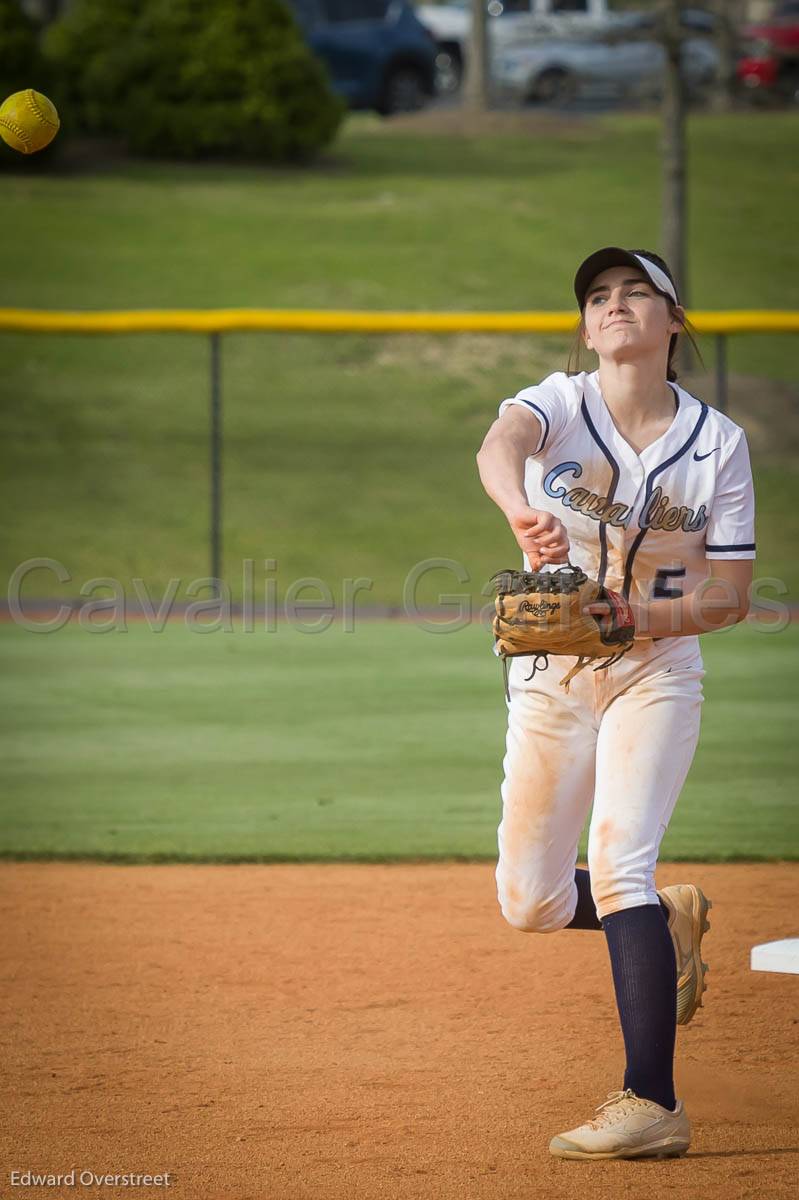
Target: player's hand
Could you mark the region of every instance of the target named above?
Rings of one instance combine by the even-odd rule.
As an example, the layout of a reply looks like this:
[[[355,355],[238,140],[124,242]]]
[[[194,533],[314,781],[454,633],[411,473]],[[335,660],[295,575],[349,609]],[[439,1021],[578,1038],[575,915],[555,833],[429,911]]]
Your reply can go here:
[[[529,560],[531,569],[536,570],[546,563],[567,563],[570,546],[567,531],[562,522],[548,511],[534,509],[528,506],[522,506],[507,513],[508,520],[518,544]]]
[[[630,608],[633,616],[636,637],[648,636],[648,611],[647,606],[640,604],[631,604]],[[612,616],[613,609],[606,601],[595,601],[583,607],[582,612],[587,615],[592,615],[599,619],[600,626],[607,619]]]

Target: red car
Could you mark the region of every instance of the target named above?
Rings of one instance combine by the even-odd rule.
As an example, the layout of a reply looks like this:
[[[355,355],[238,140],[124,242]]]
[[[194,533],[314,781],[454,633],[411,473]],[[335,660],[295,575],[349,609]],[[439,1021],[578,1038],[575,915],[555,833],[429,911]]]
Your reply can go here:
[[[799,0],[777,4],[769,21],[747,27],[741,32],[740,55],[737,65],[737,77],[740,85],[753,97],[799,104]]]

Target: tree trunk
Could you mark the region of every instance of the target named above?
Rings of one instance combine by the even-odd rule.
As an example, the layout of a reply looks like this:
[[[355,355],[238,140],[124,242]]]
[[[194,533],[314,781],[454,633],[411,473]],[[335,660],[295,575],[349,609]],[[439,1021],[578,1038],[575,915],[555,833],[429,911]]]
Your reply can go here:
[[[466,99],[468,108],[475,113],[487,112],[489,105],[489,37],[486,0],[472,0],[472,30],[468,45],[468,56],[466,74]]]
[[[688,287],[686,253],[686,155],[684,86],[680,66],[680,54],[682,35],[680,12],[683,5],[681,0],[661,0],[660,34],[665,53],[661,140],[662,184],[662,241],[663,254],[670,267],[676,283],[681,303],[688,307]],[[675,356],[675,366],[684,370],[690,366],[690,344],[683,338],[681,347]]]
[[[716,27],[715,42],[719,58],[719,68],[712,95],[712,109],[721,112],[729,111],[734,107],[735,101],[738,30],[744,22],[744,0],[713,0],[712,10],[716,19]]]

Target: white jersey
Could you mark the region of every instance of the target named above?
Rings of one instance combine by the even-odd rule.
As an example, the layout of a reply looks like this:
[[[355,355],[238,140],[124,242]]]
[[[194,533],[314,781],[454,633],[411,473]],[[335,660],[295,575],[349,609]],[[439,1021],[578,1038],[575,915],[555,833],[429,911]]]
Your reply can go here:
[[[525,465],[525,488],[530,506],[552,512],[564,523],[570,540],[570,560],[600,582],[636,601],[687,594],[712,573],[712,559],[754,559],[754,496],[748,448],[743,428],[672,382],[676,400],[676,416],[667,431],[638,454],[618,432],[601,395],[598,371],[573,375],[559,372],[501,402],[500,413],[510,404],[524,405],[537,416],[542,428],[540,443]]]

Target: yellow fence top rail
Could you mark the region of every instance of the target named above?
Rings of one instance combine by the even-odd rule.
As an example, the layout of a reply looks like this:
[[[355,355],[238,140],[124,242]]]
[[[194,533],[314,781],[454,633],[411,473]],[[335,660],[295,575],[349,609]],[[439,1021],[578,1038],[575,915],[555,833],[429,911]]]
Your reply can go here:
[[[573,333],[578,320],[574,312],[463,312],[355,311],[280,309],[147,310],[79,312],[0,308],[0,331],[38,333],[114,334],[164,332],[205,334],[250,331],[383,334],[390,333]],[[766,310],[688,311],[687,316],[699,334],[719,334],[799,332],[799,311]]]

